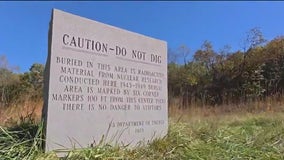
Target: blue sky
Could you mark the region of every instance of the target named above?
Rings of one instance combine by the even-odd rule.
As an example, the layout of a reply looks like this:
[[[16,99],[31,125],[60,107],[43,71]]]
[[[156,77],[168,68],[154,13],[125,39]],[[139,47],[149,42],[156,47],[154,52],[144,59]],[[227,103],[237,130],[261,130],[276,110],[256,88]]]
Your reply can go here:
[[[190,50],[191,57],[196,50],[200,48],[202,44],[205,40],[212,42],[214,48],[217,52],[226,45],[230,45],[233,51],[241,49],[241,43],[245,36],[247,31],[255,27],[259,27],[267,40],[271,40],[277,36],[284,35],[284,2],[247,2],[243,1],[237,2],[185,2],[187,1],[179,2],[146,2],[141,1],[137,2],[105,2],[81,1],[75,2],[67,1],[55,2],[57,1],[43,2],[8,2],[0,1],[0,55],[6,55],[9,62],[10,66],[20,66],[20,72],[28,71],[30,67],[33,63],[40,63],[45,64],[47,53],[47,36],[52,7],[84,17],[121,28],[166,41],[168,42],[168,48],[175,50],[182,45],[186,45]]]

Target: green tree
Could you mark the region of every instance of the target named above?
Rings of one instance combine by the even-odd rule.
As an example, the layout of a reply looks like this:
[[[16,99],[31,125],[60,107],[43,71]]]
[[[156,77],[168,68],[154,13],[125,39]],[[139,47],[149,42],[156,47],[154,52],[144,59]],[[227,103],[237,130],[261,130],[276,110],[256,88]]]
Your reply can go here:
[[[38,63],[34,63],[30,68],[29,72],[24,73],[21,77],[23,92],[29,93],[30,98],[34,99],[38,99],[42,98],[43,94],[43,89],[44,71],[44,65]]]

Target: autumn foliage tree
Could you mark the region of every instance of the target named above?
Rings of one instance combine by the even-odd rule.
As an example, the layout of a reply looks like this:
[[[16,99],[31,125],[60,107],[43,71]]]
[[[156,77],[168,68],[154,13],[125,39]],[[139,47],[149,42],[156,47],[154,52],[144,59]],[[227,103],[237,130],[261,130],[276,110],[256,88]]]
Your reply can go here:
[[[180,46],[177,50],[168,50],[168,87],[169,103],[176,103],[179,108],[186,108],[192,106],[200,106],[211,105],[216,106],[224,104],[237,104],[255,101],[260,101],[269,98],[273,98],[280,101],[284,92],[284,37],[280,36],[270,41],[265,40],[263,35],[259,28],[253,28],[247,32],[244,41],[243,46],[239,51],[232,52],[229,45],[223,46],[225,47],[217,52],[210,41],[205,41],[198,50],[194,52],[188,47],[184,45]],[[17,73],[15,67],[10,67],[5,56],[0,56],[0,107],[7,106],[12,103],[20,103],[26,100],[41,100],[43,93],[43,81],[44,65],[35,63],[31,66],[29,71],[24,73]],[[191,52],[193,56],[190,59]]]
[[[276,97],[279,99],[283,96],[284,82],[284,37],[278,37],[268,42],[264,37],[259,28],[253,28],[247,32],[242,49],[235,52],[230,51],[230,47],[228,45],[219,51],[215,51],[212,44],[208,41],[205,41],[197,51],[193,55],[193,60],[188,61],[184,64],[170,63],[168,72],[169,78],[169,95],[173,95],[181,100],[181,104],[183,108],[190,106],[190,104],[194,103],[200,106],[205,105],[212,105],[245,103],[247,102],[264,100],[269,97]]]
[[[6,107],[16,103],[22,103],[23,101],[30,100],[34,101],[34,100],[43,98],[42,97],[43,89],[43,76],[44,66],[41,64],[36,63],[32,65],[29,71],[24,73],[17,73],[17,67],[13,67],[9,66],[6,56],[2,55],[0,57],[0,107]]]

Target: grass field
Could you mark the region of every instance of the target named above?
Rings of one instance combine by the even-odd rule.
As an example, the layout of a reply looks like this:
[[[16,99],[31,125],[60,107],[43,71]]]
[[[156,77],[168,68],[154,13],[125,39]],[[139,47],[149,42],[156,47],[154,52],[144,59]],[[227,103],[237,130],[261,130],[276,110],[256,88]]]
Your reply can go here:
[[[117,146],[101,145],[91,148],[79,150],[71,150],[68,155],[61,159],[69,159],[73,160],[84,159],[139,159],[143,160],[162,159],[198,159],[196,160],[207,159],[211,160],[218,159],[261,159],[265,160],[272,159],[284,159],[284,111],[254,113],[244,112],[221,114],[216,113],[212,114],[205,112],[205,110],[185,111],[180,111],[176,110],[175,112],[171,111],[169,132],[167,136],[161,139],[157,139],[147,146],[143,146],[131,150]],[[34,122],[30,119],[24,119],[22,122],[8,127],[1,126],[0,131],[0,159],[58,159],[54,153],[43,153],[41,147],[42,143],[41,138],[42,130],[42,126],[39,122]]]

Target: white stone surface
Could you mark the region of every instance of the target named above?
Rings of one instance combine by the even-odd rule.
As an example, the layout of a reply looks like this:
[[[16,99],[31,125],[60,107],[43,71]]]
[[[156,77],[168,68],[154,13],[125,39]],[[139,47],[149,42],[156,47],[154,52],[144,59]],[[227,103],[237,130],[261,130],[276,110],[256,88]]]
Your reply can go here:
[[[168,126],[167,73],[167,46],[166,42],[121,29],[54,9],[51,23],[49,45],[49,53],[46,66],[45,104],[43,113],[46,123],[46,151],[75,148],[87,147],[98,144],[103,137],[105,143],[135,146],[137,143],[150,141],[155,138],[162,137],[167,134]]]

